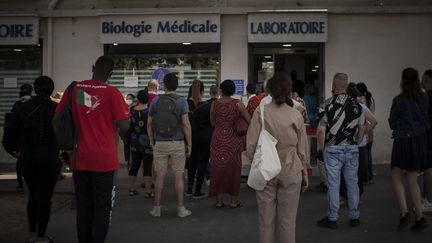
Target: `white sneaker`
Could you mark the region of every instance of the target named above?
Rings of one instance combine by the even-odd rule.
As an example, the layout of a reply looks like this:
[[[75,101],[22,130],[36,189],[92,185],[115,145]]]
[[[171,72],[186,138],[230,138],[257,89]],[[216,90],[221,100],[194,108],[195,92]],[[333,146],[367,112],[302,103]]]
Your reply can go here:
[[[152,210],[150,212],[151,215],[155,217],[161,217],[161,206],[154,206]]]
[[[422,208],[423,212],[432,212],[432,202],[430,202],[426,199],[424,199],[422,203]]]
[[[191,215],[192,213],[191,211],[186,209],[184,206],[180,206],[182,207],[178,207],[177,210],[177,216],[181,218],[183,218]]]

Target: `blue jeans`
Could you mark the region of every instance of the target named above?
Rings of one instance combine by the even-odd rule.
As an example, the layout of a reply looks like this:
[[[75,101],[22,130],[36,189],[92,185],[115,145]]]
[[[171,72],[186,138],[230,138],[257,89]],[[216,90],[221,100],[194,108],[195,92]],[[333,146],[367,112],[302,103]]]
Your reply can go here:
[[[359,199],[359,194],[358,179],[359,153],[357,144],[348,146],[344,145],[327,146],[324,151],[324,159],[328,182],[327,200],[329,204],[328,211],[328,219],[335,221],[338,219],[338,213],[340,204],[339,197],[339,189],[341,177],[341,172],[343,172],[347,190],[349,213],[349,219],[358,219],[360,215],[358,207]]]

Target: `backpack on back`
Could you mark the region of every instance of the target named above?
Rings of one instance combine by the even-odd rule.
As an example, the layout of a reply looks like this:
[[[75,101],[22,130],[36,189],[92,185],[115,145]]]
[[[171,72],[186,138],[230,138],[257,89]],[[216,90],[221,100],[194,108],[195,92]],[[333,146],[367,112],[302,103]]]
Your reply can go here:
[[[68,95],[66,103],[62,111],[54,118],[53,123],[53,127],[55,135],[56,144],[59,149],[66,150],[73,150],[75,146],[76,142],[76,138],[75,127],[72,110],[72,93],[74,86],[75,88],[76,83],[74,80],[67,89],[68,91]]]
[[[159,95],[159,99],[155,105],[154,109],[154,113],[152,117],[153,121],[153,129],[160,135],[164,137],[170,137],[174,135],[178,126],[179,109],[177,107],[176,100],[180,97],[176,95]]]

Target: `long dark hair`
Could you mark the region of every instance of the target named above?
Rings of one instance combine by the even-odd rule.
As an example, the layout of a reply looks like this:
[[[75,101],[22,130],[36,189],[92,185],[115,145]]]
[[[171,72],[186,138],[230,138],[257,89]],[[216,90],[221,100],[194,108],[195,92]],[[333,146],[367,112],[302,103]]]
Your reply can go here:
[[[410,67],[405,69],[404,69],[402,73],[402,79],[400,87],[402,92],[401,95],[409,99],[412,99],[418,103],[421,101],[423,94],[420,83],[419,78],[418,71],[415,69]]]
[[[36,111],[39,110],[37,113],[39,114],[39,120],[33,120],[33,122],[39,122],[38,127],[39,125],[38,137],[39,135],[39,142],[47,142],[47,139],[50,139],[48,128],[51,126],[52,119],[48,119],[46,115],[48,111],[51,102],[50,96],[54,89],[54,82],[50,77],[46,76],[39,76],[34,82],[34,89],[36,94],[38,98],[36,100],[37,104]]]
[[[372,94],[369,92],[367,87],[365,83],[361,82],[358,82],[356,86],[359,92],[364,96],[365,96],[366,100],[367,107],[370,108],[372,104]]]
[[[201,81],[197,79],[195,79],[192,83],[191,87],[190,88],[190,100],[191,98],[195,106],[197,106],[202,100],[202,95],[204,92],[204,83]]]

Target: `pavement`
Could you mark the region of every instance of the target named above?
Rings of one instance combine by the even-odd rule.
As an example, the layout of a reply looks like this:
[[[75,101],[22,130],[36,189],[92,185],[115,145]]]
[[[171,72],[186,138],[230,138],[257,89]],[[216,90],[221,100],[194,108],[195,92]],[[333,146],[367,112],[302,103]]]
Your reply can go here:
[[[118,173],[116,198],[112,222],[108,236],[107,243],[132,243],[136,242],[179,243],[253,243],[258,242],[257,225],[257,210],[254,192],[243,183],[240,196],[243,207],[236,209],[225,208],[219,209],[214,208],[214,198],[209,198],[198,200],[187,198],[185,202],[186,207],[192,210],[192,215],[182,219],[176,217],[176,207],[172,176],[167,178],[166,189],[163,196],[162,218],[153,218],[149,214],[153,204],[152,199],[144,199],[142,187],[139,191],[140,195],[133,197],[128,197],[127,184],[127,172],[125,168],[121,168]],[[347,208],[341,208],[340,212],[339,229],[333,230],[316,227],[316,221],[326,215],[326,194],[313,189],[318,183],[318,178],[314,177],[310,178],[311,189],[302,194],[297,219],[297,243],[321,242],[326,243],[385,243],[422,243],[431,242],[432,236],[432,214],[425,214],[430,226],[422,232],[397,232],[396,228],[399,218],[397,203],[394,195],[388,165],[374,166],[377,173],[375,183],[366,187],[360,207],[361,213],[361,226],[357,228],[352,228],[348,225]],[[12,179],[1,179],[7,177],[13,169],[13,165],[3,164],[0,167],[0,243],[21,243],[26,242],[27,232],[27,225],[25,212],[27,193],[19,194],[15,192],[16,181]],[[53,236],[56,243],[76,243],[75,211],[70,209],[70,201],[72,197],[72,183],[71,176],[69,173],[66,178],[60,181],[57,185],[55,194],[53,198],[53,208],[47,232],[49,236]],[[226,198],[226,204],[230,198]],[[205,190],[209,189],[204,185]]]

